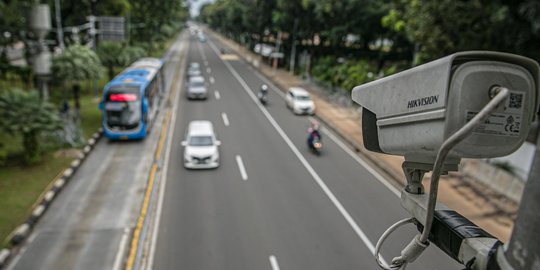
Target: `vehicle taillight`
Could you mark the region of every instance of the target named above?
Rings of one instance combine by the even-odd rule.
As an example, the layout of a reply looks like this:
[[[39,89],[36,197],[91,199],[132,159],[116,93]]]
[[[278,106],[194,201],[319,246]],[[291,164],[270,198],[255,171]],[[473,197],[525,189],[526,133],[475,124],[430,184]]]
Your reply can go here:
[[[109,96],[109,100],[111,101],[120,102],[127,102],[136,101],[137,99],[137,95],[133,94],[112,94]]]

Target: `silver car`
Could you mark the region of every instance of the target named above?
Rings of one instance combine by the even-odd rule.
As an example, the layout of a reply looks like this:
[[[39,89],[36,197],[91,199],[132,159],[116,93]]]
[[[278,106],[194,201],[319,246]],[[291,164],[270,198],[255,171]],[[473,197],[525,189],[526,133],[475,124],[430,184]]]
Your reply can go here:
[[[188,77],[197,76],[201,76],[202,74],[200,66],[200,64],[196,62],[191,62],[188,67],[188,69],[187,73]]]
[[[194,76],[189,78],[187,91],[186,95],[188,99],[207,99],[208,93],[204,77],[200,76]]]

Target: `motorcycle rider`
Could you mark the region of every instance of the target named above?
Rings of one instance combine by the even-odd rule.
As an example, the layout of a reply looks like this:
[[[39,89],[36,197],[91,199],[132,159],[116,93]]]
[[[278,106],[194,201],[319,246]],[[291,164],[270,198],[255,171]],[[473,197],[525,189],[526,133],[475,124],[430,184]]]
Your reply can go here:
[[[265,84],[263,84],[260,89],[260,90],[258,94],[259,99],[262,101],[263,98],[267,98],[268,92],[268,86]]]
[[[308,147],[313,148],[313,142],[315,138],[318,138],[320,142],[321,138],[322,139],[321,135],[319,131],[319,123],[315,120],[314,120],[310,123],[310,127],[308,129],[308,137],[307,139]]]

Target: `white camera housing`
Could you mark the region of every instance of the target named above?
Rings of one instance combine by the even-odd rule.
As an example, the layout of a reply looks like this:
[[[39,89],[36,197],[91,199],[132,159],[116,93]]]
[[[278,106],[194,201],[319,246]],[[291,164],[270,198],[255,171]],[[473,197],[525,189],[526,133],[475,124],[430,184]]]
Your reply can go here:
[[[438,151],[444,141],[464,125],[489,102],[494,95],[493,90],[498,86],[508,88],[511,92],[505,103],[497,108],[486,121],[476,128],[473,133],[455,147],[448,157],[446,164],[457,164],[461,158],[486,158],[506,155],[515,151],[526,139],[532,122],[538,110],[540,69],[538,63],[531,59],[511,54],[485,51],[471,51],[457,53],[375,81],[355,87],[352,91],[352,99],[363,107],[362,125],[364,144],[368,150],[390,154],[404,156],[407,161],[433,164]]]

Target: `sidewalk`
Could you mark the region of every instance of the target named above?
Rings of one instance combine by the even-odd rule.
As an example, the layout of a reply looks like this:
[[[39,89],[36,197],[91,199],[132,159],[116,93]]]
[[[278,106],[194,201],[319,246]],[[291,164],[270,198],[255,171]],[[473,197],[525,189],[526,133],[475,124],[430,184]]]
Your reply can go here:
[[[233,51],[257,69],[283,91],[293,86],[298,86],[310,91],[317,108],[316,115],[326,126],[332,129],[346,141],[362,156],[366,158],[389,178],[394,180],[394,185],[400,188],[404,186],[406,181],[400,165],[405,160],[401,157],[370,152],[363,147],[361,122],[361,114],[353,108],[344,108],[332,103],[321,95],[322,91],[315,85],[289,73],[282,69],[274,70],[269,66],[259,61],[260,57],[237,43],[220,35],[207,28],[206,31],[225,44]],[[438,200],[468,218],[476,224],[504,242],[509,240],[517,208],[517,204],[498,195],[487,187],[465,181],[463,175],[456,172],[446,176],[442,176],[439,186],[439,196]],[[429,186],[429,177],[424,177],[424,184],[427,191]]]

